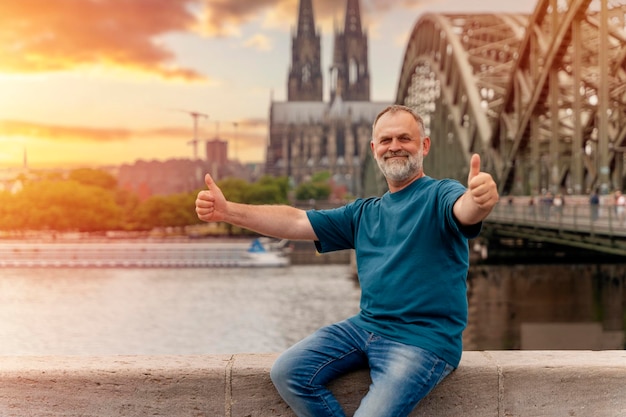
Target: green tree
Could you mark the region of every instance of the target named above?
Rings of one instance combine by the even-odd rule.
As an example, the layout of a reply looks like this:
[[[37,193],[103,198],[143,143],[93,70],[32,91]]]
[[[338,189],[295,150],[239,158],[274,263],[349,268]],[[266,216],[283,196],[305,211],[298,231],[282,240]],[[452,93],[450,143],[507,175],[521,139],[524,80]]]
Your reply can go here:
[[[200,222],[195,213],[195,194],[186,193],[163,196],[152,196],[138,206],[134,214],[134,222],[146,231],[154,228],[163,228],[172,227],[181,228],[188,225],[196,224]]]
[[[14,210],[13,217],[22,229],[66,231],[100,231],[118,229],[121,224],[121,210],[115,201],[113,192],[100,187],[69,181],[43,181],[26,184],[22,191],[13,196],[14,200]]]
[[[257,182],[250,185],[245,196],[245,202],[249,204],[286,204],[288,201],[288,177],[280,177],[264,176]]]
[[[331,177],[331,173],[328,171],[321,171],[312,175],[311,182],[314,183],[328,183]]]
[[[287,202],[288,181],[286,177],[280,177],[264,176],[255,183],[250,183],[244,180],[237,178],[227,178],[218,182],[217,184],[227,200],[234,202],[250,204],[283,204]]]
[[[152,196],[142,203],[136,193],[118,188],[116,179],[104,171],[90,169],[78,169],[71,172],[66,180],[60,175],[43,176],[37,180],[26,182],[22,191],[14,195],[7,192],[0,192],[0,229],[13,231],[26,230],[75,231],[136,230],[147,230],[170,227],[181,228],[185,226],[201,223],[195,212],[195,201],[197,193],[185,193],[166,196]],[[241,179],[227,178],[218,183],[227,199],[234,202],[257,204],[278,204],[287,202],[288,182],[287,177],[277,177],[265,176],[256,183],[251,184]]]
[[[140,230],[142,229],[141,225],[136,222],[135,213],[140,204],[139,196],[134,192],[119,188],[115,190],[115,201],[122,211],[122,229],[127,230]]]
[[[303,182],[295,189],[295,195],[297,200],[327,200],[332,191],[331,187],[329,183],[331,176],[329,171],[322,171],[313,175],[310,181]]]
[[[26,217],[20,210],[17,199],[10,193],[6,191],[0,192],[0,230],[7,230],[12,231],[21,230],[23,227],[24,221]]]
[[[100,187],[109,190],[114,190],[117,186],[117,179],[105,171],[88,168],[80,168],[71,171],[69,174],[69,179],[85,185],[91,185]]]
[[[273,177],[275,176],[264,175],[266,176],[261,177],[256,184],[260,186],[270,186],[274,187],[278,189],[277,199],[275,203],[288,203],[289,181],[288,176]]]
[[[236,178],[226,178],[217,182],[218,187],[220,188],[226,199],[233,202],[244,203],[247,201],[245,196],[248,191],[250,184],[246,181],[242,179]]]

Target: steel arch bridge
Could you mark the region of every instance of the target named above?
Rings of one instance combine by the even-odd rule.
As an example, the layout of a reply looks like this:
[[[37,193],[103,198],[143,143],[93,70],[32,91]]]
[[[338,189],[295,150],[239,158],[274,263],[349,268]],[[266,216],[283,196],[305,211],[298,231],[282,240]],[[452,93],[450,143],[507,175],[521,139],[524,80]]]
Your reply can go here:
[[[495,177],[502,195],[535,195],[545,190],[574,194],[586,193],[593,189],[606,193],[624,186],[624,154],[626,147],[626,5],[616,1],[604,0],[539,0],[533,15],[459,14],[425,14],[416,23],[406,47],[395,102],[413,107],[424,117],[433,145],[424,163],[426,172],[435,178],[450,177],[466,182],[471,153],[481,153],[483,168]]]

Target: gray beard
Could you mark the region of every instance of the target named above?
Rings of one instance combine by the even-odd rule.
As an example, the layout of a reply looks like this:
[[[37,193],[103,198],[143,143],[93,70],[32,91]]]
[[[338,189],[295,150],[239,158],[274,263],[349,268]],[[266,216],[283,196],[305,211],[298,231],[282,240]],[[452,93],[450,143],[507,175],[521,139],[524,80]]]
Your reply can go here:
[[[376,158],[376,161],[381,171],[387,180],[390,180],[396,182],[403,182],[414,176],[422,170],[423,162],[423,157],[422,148],[416,155],[411,155],[404,151],[396,152],[397,153],[388,152],[380,158]],[[405,161],[395,159],[386,161],[385,158],[394,155],[408,156]]]

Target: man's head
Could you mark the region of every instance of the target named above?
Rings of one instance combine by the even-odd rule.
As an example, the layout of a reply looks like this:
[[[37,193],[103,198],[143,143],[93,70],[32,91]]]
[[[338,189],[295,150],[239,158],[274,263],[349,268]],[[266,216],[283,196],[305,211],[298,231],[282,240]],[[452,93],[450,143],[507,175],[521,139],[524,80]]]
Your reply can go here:
[[[391,105],[381,111],[377,116],[373,124],[372,133],[371,149],[380,169],[387,180],[391,191],[403,188],[414,180],[423,176],[423,157],[428,154],[430,146],[430,138],[426,136],[422,118],[410,108],[402,105]]]

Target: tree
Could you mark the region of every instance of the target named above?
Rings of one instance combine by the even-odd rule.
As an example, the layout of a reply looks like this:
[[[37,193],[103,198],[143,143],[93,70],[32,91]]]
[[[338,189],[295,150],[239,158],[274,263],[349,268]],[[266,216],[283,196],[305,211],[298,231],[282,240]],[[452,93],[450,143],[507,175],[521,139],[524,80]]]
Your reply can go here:
[[[287,177],[280,177],[264,176],[256,183],[250,185],[245,195],[245,202],[249,204],[285,204],[289,201],[287,197],[289,184]]]
[[[301,183],[295,190],[296,200],[326,200],[331,195],[332,189],[329,183],[330,177],[330,173],[327,171],[323,171],[313,175],[310,181]]]
[[[13,210],[12,217],[18,227],[22,229],[68,231],[100,231],[117,229],[121,224],[121,210],[115,201],[113,192],[96,186],[82,184],[75,181],[41,181],[27,184],[21,192],[13,196]]]
[[[245,196],[248,191],[250,184],[246,181],[242,179],[236,178],[226,178],[217,182],[218,187],[221,189],[226,199],[233,202],[243,203],[247,202]]]
[[[22,209],[21,211],[17,200],[10,192],[4,191],[0,193],[0,230],[9,230],[13,231],[22,229],[26,217]]]
[[[85,185],[91,185],[110,190],[117,188],[117,179],[105,171],[88,168],[73,169],[69,174],[69,179]]]
[[[181,227],[199,223],[200,221],[197,217],[195,211],[195,194],[186,193],[163,196],[159,195],[151,197],[139,205],[135,211],[133,218],[135,224],[140,225],[142,229],[149,230],[154,228]]]
[[[126,230],[140,230],[141,226],[135,221],[134,214],[140,204],[140,199],[137,193],[128,190],[117,188],[114,193],[116,203],[120,208],[122,212],[122,228]]]
[[[276,187],[279,193],[277,196],[278,200],[274,203],[288,203],[289,181],[288,176],[272,177],[274,176],[265,175],[258,180],[257,184],[261,186],[269,186]]]
[[[287,196],[288,186],[288,181],[286,177],[280,177],[264,176],[255,183],[250,183],[244,180],[236,178],[228,178],[218,181],[217,185],[219,186],[227,200],[234,202],[249,204],[284,204],[288,202]]]
[[[0,230],[35,230],[91,232],[113,230],[150,230],[154,228],[181,227],[201,223],[195,212],[195,201],[197,193],[184,193],[165,196],[153,196],[142,202],[136,193],[118,187],[115,178],[103,171],[91,169],[78,169],[71,172],[66,180],[60,175],[53,175],[37,180],[26,182],[22,191],[15,194],[0,191]],[[240,179],[230,178],[220,181],[219,185],[229,201],[254,204],[278,204],[287,202],[288,181],[286,177],[273,177],[267,176],[252,184]]]

